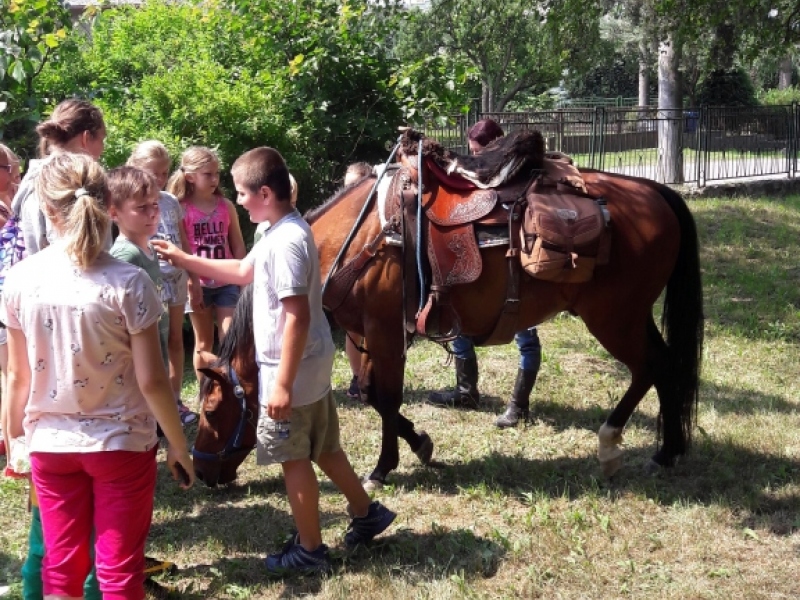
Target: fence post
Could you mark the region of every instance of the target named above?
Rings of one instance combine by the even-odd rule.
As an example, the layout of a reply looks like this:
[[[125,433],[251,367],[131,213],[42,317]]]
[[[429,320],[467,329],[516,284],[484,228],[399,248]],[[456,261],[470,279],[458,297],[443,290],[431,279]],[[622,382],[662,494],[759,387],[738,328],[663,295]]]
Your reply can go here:
[[[597,115],[598,111],[596,106],[595,109],[592,113],[591,122],[590,149],[589,147],[589,168],[595,168],[595,160],[596,146],[598,141],[597,138],[596,127]]]
[[[604,168],[605,143],[606,115],[605,107],[598,107],[599,111],[599,128],[598,169],[603,170]]]
[[[695,178],[698,187],[702,187],[701,180],[701,133],[704,128],[704,114],[703,105],[698,109],[696,109],[697,115],[697,124],[695,132],[695,150],[696,154],[695,159]]]
[[[788,155],[790,172],[789,175],[790,178],[795,178],[797,173],[797,161],[798,139],[798,102],[793,102],[791,106],[790,115],[789,140],[789,157]]]
[[[710,122],[711,117],[708,105],[702,105],[700,109],[702,120],[700,140],[698,160],[702,160],[701,178],[698,179],[698,187],[704,187],[706,183],[710,157],[709,152]]]

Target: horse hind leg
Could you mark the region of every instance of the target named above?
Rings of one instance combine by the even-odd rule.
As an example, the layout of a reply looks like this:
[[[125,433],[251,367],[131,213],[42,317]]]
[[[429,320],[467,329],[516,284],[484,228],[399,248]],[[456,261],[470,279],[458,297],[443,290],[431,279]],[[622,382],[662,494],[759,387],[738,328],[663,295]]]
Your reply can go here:
[[[677,458],[685,453],[687,449],[680,398],[680,387],[675,384],[673,373],[672,356],[662,336],[654,324],[649,332],[652,337],[656,338],[660,352],[660,361],[654,370],[655,380],[655,386],[658,394],[660,408],[658,426],[659,433],[662,443],[653,457],[648,467],[651,472],[663,467],[673,467]]]
[[[638,319],[631,315],[619,313],[620,320],[624,318],[625,322],[616,322],[607,315],[581,315],[589,330],[606,349],[618,360],[627,366],[631,375],[630,385],[619,402],[598,431],[598,459],[604,474],[609,477],[614,475],[622,466],[624,452],[622,446],[624,429],[634,411],[656,380],[654,371],[662,360],[666,349],[661,339],[661,344],[649,334],[650,326],[658,333],[651,315],[643,315]],[[623,330],[625,335],[618,335]]]
[[[653,379],[645,372],[631,372],[631,383],[622,398],[598,432],[598,459],[605,476],[612,477],[622,466],[624,452],[622,448],[624,429],[633,412],[653,384]]]
[[[621,464],[622,451],[620,447],[623,429],[636,407],[652,385],[655,385],[659,400],[659,412],[658,421],[659,437],[663,437],[663,443],[651,460],[647,467],[648,472],[660,467],[668,467],[674,464],[675,457],[685,451],[681,426],[680,410],[675,411],[675,390],[670,377],[670,352],[652,317],[647,324],[647,341],[646,360],[640,368],[631,367],[632,379],[630,387],[600,430],[598,455],[605,474],[613,475]]]

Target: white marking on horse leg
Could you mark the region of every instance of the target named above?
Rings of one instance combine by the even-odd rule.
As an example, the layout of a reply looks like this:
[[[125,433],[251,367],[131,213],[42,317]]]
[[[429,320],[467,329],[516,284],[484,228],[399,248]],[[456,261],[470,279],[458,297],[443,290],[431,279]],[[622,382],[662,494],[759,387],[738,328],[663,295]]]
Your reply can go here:
[[[362,485],[364,489],[368,494],[379,491],[383,489],[384,485],[383,483],[377,480],[373,480],[368,478],[366,478],[362,481]]]
[[[622,432],[623,428],[618,428],[612,427],[604,423],[601,427],[598,433],[598,458],[602,469],[605,476],[610,477],[622,466],[622,456],[624,452],[620,446],[623,440]]]

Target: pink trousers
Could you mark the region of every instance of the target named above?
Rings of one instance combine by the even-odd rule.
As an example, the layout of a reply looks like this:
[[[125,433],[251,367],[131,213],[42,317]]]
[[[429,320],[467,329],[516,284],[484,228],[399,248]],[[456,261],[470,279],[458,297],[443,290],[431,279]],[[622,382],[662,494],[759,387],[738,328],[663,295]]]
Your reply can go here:
[[[140,600],[144,599],[144,548],[151,522],[156,476],[155,450],[146,452],[114,451],[83,453],[31,453],[32,474],[38,497],[44,536],[45,554],[42,572],[44,594],[82,597],[85,579],[91,569],[90,546],[94,530],[96,572],[99,586],[105,600]]]

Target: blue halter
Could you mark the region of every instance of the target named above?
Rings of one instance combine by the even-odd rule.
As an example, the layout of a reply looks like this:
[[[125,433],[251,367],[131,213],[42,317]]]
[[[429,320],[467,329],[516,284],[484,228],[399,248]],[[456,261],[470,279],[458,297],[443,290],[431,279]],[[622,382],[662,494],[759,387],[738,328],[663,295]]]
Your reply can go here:
[[[231,365],[228,365],[228,376],[232,384],[235,397],[239,400],[240,406],[240,414],[237,426],[232,436],[221,451],[217,453],[213,453],[199,452],[193,445],[191,452],[193,458],[206,461],[219,461],[224,462],[243,452],[248,453],[253,449],[253,446],[243,448],[241,442],[247,421],[248,411],[246,405],[245,393],[238,376],[236,372]]]

